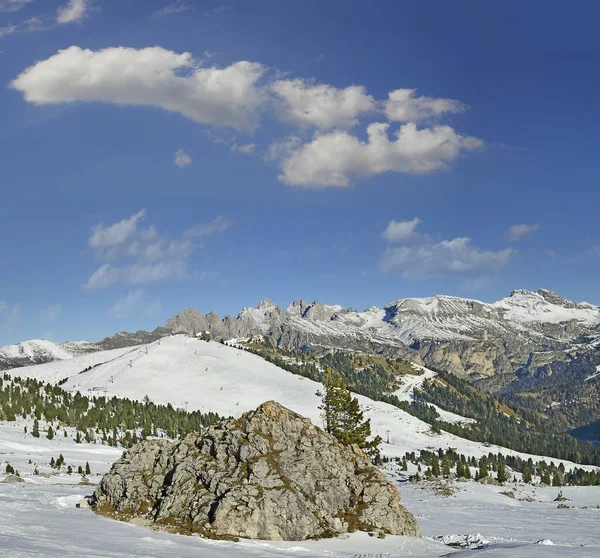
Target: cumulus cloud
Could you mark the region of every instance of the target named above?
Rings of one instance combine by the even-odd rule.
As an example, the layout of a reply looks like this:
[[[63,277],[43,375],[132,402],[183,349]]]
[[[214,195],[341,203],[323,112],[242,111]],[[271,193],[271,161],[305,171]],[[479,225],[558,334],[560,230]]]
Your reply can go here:
[[[62,24],[74,23],[82,21],[88,14],[91,7],[91,3],[90,0],[69,0],[65,5],[59,7],[56,19],[57,23]]]
[[[60,304],[55,304],[48,307],[40,312],[40,322],[45,323],[56,321],[60,316],[62,312],[62,308]]]
[[[36,63],[21,73],[11,84],[13,88],[23,93],[25,100],[34,104],[57,104],[80,101],[113,103],[123,105],[152,106],[180,114],[198,123],[247,130],[255,129],[259,111],[265,100],[265,94],[256,84],[267,69],[261,64],[243,61],[234,63],[225,68],[199,67],[190,53],[179,54],[160,47],[150,47],[141,49],[117,47],[95,51],[72,46]]]
[[[15,12],[20,10],[33,1],[34,0],[0,0],[0,11],[9,12]]]
[[[416,216],[412,221],[397,222],[391,221],[381,236],[389,243],[379,262],[380,268],[384,273],[399,271],[406,280],[416,280],[450,276],[458,276],[469,281],[472,286],[483,278],[488,278],[497,273],[508,264],[516,252],[512,249],[497,251],[489,251],[474,246],[470,237],[460,237],[448,240],[435,241],[430,236],[418,234],[415,229],[422,221]],[[393,245],[411,240],[411,242],[401,246]]]
[[[399,271],[405,279],[411,280],[428,279],[453,275],[460,276],[478,274],[484,275],[497,273],[509,263],[514,254],[514,250],[509,248],[501,251],[486,251],[472,245],[472,240],[467,237],[460,237],[435,243],[429,242],[412,246],[402,246],[388,247],[384,253],[380,262],[381,268],[384,272]]]
[[[391,243],[402,243],[415,237],[415,228],[423,222],[417,216],[413,220],[407,221],[396,221],[394,220],[390,221],[388,225],[381,235],[386,240]]]
[[[85,288],[92,290],[102,289],[118,283],[133,285],[140,285],[161,282],[185,280],[191,276],[189,269],[189,260],[193,251],[199,244],[199,239],[224,231],[231,225],[231,221],[221,216],[207,223],[197,225],[184,232],[179,238],[171,239],[160,233],[155,226],[140,227],[139,224],[146,214],[144,209],[128,218],[108,226],[101,223],[93,226],[88,244],[93,251],[96,258],[105,262],[89,277]]]
[[[472,151],[483,147],[483,142],[479,139],[458,134],[450,126],[438,126],[420,129],[413,123],[402,125],[391,141],[388,135],[389,124],[375,123],[368,126],[367,130],[368,140],[363,141],[344,131],[337,131],[327,134],[317,134],[313,140],[295,149],[291,148],[288,155],[284,157],[281,165],[283,173],[278,178],[285,184],[317,188],[324,187],[349,187],[351,176],[358,175],[366,176],[380,174],[388,171],[419,174],[448,168],[456,159],[462,151]]]
[[[427,123],[446,114],[464,112],[468,107],[457,100],[417,96],[414,89],[397,89],[389,93],[387,101],[378,101],[368,94],[364,85],[353,85],[343,88],[316,83],[314,79],[276,79],[281,73],[258,62],[239,61],[225,67],[205,66],[206,61],[194,59],[189,52],[178,53],[158,46],[138,49],[117,47],[94,50],[71,46],[23,70],[11,83],[11,87],[21,92],[25,100],[36,105],[82,102],[101,102],[122,105],[157,107],[183,116],[199,124],[248,132],[255,131],[263,111],[270,110],[277,119],[301,128],[283,141],[271,143],[265,158],[281,165],[280,181],[286,184],[314,188],[349,186],[353,177],[378,175],[385,172],[424,173],[448,169],[462,152],[483,148],[483,140],[459,134],[451,126]],[[391,122],[400,122],[391,131],[389,122],[374,122],[366,127],[366,138],[348,132],[349,128],[383,112]],[[242,143],[214,134],[213,140],[228,144],[231,151],[251,154],[257,151],[256,143]],[[174,163],[185,167],[192,160],[187,153],[179,151]],[[161,13],[172,13],[189,7],[181,2],[162,8]],[[67,7],[90,6],[89,2],[71,0]],[[312,139],[306,141],[306,128],[314,131]],[[6,34],[19,30],[7,27],[2,31]]]
[[[418,122],[439,117],[446,113],[460,113],[468,110],[468,106],[456,100],[426,97],[426,96],[415,97],[416,89],[398,89],[388,93],[388,99],[384,104],[386,117],[391,121],[404,122]]]
[[[130,292],[111,305],[107,311],[110,316],[120,319],[131,317],[150,316],[156,315],[163,308],[159,300],[146,300],[143,290],[130,291]]]
[[[281,120],[301,126],[314,126],[322,130],[340,127],[348,127],[356,125],[360,115],[374,110],[376,106],[374,99],[366,93],[365,86],[351,86],[341,89],[325,84],[315,84],[308,80],[298,78],[291,80],[279,80],[271,84],[271,89],[280,99],[277,114]]]
[[[518,225],[514,225],[510,227],[507,233],[507,238],[512,241],[516,242],[521,240],[524,237],[532,233],[541,229],[541,226],[538,224],[520,224]]]
[[[186,152],[182,149],[179,149],[175,154],[174,161],[175,165],[181,168],[187,167],[192,164],[193,160],[191,156]]]

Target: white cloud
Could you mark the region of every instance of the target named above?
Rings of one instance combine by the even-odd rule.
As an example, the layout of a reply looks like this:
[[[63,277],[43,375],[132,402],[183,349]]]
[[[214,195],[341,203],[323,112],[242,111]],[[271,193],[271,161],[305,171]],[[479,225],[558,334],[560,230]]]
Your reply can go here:
[[[172,3],[157,11],[153,15],[158,17],[171,14],[180,13],[191,10],[191,6],[188,5],[181,2],[175,2],[177,3]]]
[[[426,97],[425,96],[415,97],[415,89],[398,89],[388,94],[388,99],[384,104],[386,117],[391,121],[404,122],[418,122],[439,117],[445,113],[458,113],[468,111],[468,106],[456,100]]]
[[[34,0],[0,0],[0,11],[9,12],[13,12],[18,11],[25,7],[28,4]]]
[[[184,236],[186,238],[200,238],[209,236],[223,232],[232,226],[233,222],[229,219],[220,215],[208,223],[197,225],[185,231]]]
[[[62,308],[60,304],[54,304],[45,309],[40,312],[40,322],[45,323],[56,321],[60,316],[62,312]]]
[[[134,316],[152,316],[160,312],[162,306],[159,300],[146,300],[142,290],[129,291],[130,292],[112,305],[107,311],[108,314],[116,318],[121,319]]]
[[[231,225],[231,221],[221,216],[207,223],[197,225],[185,231],[181,237],[172,240],[160,233],[157,228],[151,225],[145,228],[137,226],[146,214],[144,209],[128,218],[108,226],[101,223],[93,226],[88,244],[93,250],[96,258],[105,261],[88,279],[86,288],[92,290],[102,289],[118,283],[133,285],[140,285],[161,282],[186,280],[192,275],[189,270],[189,261],[194,248],[200,245],[198,239],[222,232]]]
[[[58,24],[67,24],[81,21],[88,15],[91,5],[90,0],[68,0],[68,3],[58,8],[56,20]]]
[[[234,143],[230,148],[230,151],[235,152],[237,152],[249,155],[253,154],[257,146],[255,143],[251,143],[240,145]]]
[[[450,126],[438,126],[420,129],[413,123],[402,125],[391,142],[388,136],[389,123],[373,123],[367,127],[368,141],[362,141],[346,132],[338,131],[327,134],[317,134],[311,142],[302,145],[296,149],[292,148],[288,157],[284,156],[281,166],[283,171],[279,178],[284,184],[312,187],[347,187],[350,183],[350,177],[354,175],[374,175],[386,172],[425,173],[447,168],[454,162],[461,152],[483,148],[483,143],[480,139],[459,135]]]
[[[422,221],[416,216],[412,221],[397,222],[391,221],[381,236],[389,243],[379,262],[380,269],[385,273],[399,271],[406,280],[428,279],[447,276],[461,276],[473,288],[497,273],[507,265],[516,253],[512,248],[499,251],[489,251],[473,246],[471,238],[463,237],[438,241],[434,240],[428,235],[421,235],[414,230]],[[411,243],[400,246],[392,245],[408,241]]]
[[[137,243],[133,241],[138,234],[137,228],[138,222],[142,220],[146,214],[146,210],[142,209],[129,218],[113,224],[109,226],[99,223],[94,226],[88,244],[96,252],[96,256],[100,259],[111,259],[126,254],[130,251],[132,246],[137,246]]]
[[[513,249],[507,249],[495,252],[483,250],[473,246],[470,237],[461,237],[435,243],[431,242],[409,246],[388,247],[381,258],[380,265],[382,270],[387,273],[394,271],[400,271],[404,278],[410,280],[428,279],[452,275],[462,276],[467,275],[485,275],[497,273],[508,264],[515,253]]]
[[[528,235],[533,232],[540,230],[541,226],[538,224],[531,224],[533,225],[525,224],[520,224],[518,225],[514,225],[510,227],[507,233],[507,238],[512,241],[516,242],[521,240],[524,237]]]
[[[557,255],[557,254],[554,250],[550,249],[546,249],[544,252],[544,254],[550,257],[556,257]]]
[[[360,115],[374,110],[376,106],[373,98],[367,94],[364,86],[351,86],[341,89],[325,84],[314,84],[307,80],[299,79],[277,81],[271,84],[271,90],[282,99],[277,111],[280,120],[302,126],[314,126],[323,130],[339,127],[348,127],[356,125]]]
[[[415,237],[415,228],[423,222],[416,216],[413,220],[407,221],[402,221],[398,222],[394,220],[390,221],[388,225],[381,235],[384,239],[391,243],[401,243]]]
[[[9,35],[18,31],[18,27],[14,25],[7,25],[9,26],[0,27],[0,38]]]
[[[181,168],[187,167],[192,164],[193,160],[191,156],[186,152],[182,149],[179,149],[175,154],[174,161],[175,165]]]
[[[25,100],[34,104],[56,104],[80,101],[91,101],[140,106],[152,106],[178,113],[198,123],[252,131],[256,125],[259,111],[266,98],[264,92],[255,85],[267,69],[262,64],[241,61],[224,68],[200,68],[189,53],[179,54],[157,46],[140,49],[117,47],[94,51],[72,46],[32,65],[11,82],[11,86],[24,94]]]

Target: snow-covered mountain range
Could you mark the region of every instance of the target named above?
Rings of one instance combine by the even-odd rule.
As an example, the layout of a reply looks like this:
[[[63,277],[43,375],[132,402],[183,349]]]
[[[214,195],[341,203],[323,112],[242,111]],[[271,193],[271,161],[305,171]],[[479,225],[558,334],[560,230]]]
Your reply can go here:
[[[244,308],[237,317],[225,316],[222,320],[213,312],[206,315],[189,308],[167,320],[166,328],[171,331],[188,333],[193,335],[206,331],[215,339],[243,338],[258,334],[272,337],[283,347],[318,351],[334,348],[380,352],[405,358],[415,362],[444,369],[474,379],[493,379],[493,387],[500,388],[520,374],[534,373],[554,360],[572,358],[574,351],[592,350],[597,346],[600,333],[600,307],[587,303],[571,302],[548,290],[531,291],[517,290],[506,298],[492,304],[450,296],[400,299],[381,308],[375,307],[362,311],[314,302],[295,301],[285,310],[268,300],[264,300],[255,308]]]
[[[492,391],[502,389],[518,378],[552,373],[557,367],[562,370],[577,358],[582,364],[582,374],[593,374],[600,360],[600,307],[584,302],[572,302],[549,290],[529,291],[518,289],[502,300],[492,303],[450,296],[399,299],[383,307],[372,307],[363,311],[315,302],[294,301],[285,310],[269,300],[264,300],[255,307],[244,308],[236,317],[228,315],[221,319],[214,311],[204,315],[190,307],[174,315],[165,325],[150,332],[120,333],[96,343],[72,342],[58,345],[45,341],[31,341],[0,349],[0,369],[66,359],[79,354],[138,345],[154,341],[170,333],[186,333],[193,336],[206,332],[214,339],[237,339],[260,335],[271,337],[281,347],[321,352],[333,349],[376,352],[399,357],[419,364],[446,370],[479,382]]]

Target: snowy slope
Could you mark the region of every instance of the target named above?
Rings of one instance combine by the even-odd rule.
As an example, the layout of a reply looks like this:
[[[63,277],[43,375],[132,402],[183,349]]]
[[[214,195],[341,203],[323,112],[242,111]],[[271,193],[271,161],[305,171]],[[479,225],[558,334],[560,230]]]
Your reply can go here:
[[[103,363],[106,363],[136,350],[135,346],[117,349],[95,352],[73,357],[72,356],[63,360],[57,360],[38,365],[22,367],[8,372],[21,377],[32,377],[50,383],[57,383],[64,379],[78,374],[87,368],[96,366]]]
[[[556,488],[538,488],[523,484],[507,487],[486,486],[471,481],[453,484],[458,493],[451,497],[442,497],[427,482],[414,485],[404,482],[401,474],[390,475],[398,487],[404,506],[416,516],[424,538],[389,536],[382,540],[359,532],[342,538],[299,542],[242,540],[238,543],[209,540],[154,531],[99,516],[87,509],[78,509],[74,506],[85,496],[91,494],[96,487],[79,485],[80,476],[54,472],[49,476],[33,476],[36,465],[43,473],[50,473],[49,459],[62,453],[67,463],[74,467],[89,462],[92,469],[91,482],[96,484],[122,451],[117,449],[93,444],[74,444],[72,428],[68,438],[36,439],[23,433],[24,420],[13,423],[0,423],[0,460],[16,466],[25,480],[23,484],[1,484],[4,475],[0,472],[0,557],[5,558],[280,558],[292,556],[307,558],[398,558],[411,557],[432,558],[453,555],[454,549],[433,540],[441,537],[459,539],[478,533],[490,543],[485,553],[503,558],[550,558],[566,556],[586,558],[600,556],[597,527],[599,517],[600,487],[566,487],[562,489],[572,509],[556,509]],[[516,499],[507,498],[500,492],[515,489]]]
[[[0,358],[11,359],[26,359],[35,360],[39,359],[58,360],[62,360],[72,358],[73,354],[63,347],[50,341],[42,340],[32,340],[0,348]]]
[[[224,416],[238,416],[268,400],[274,400],[310,419],[317,425],[322,424],[318,407],[321,402],[315,393],[322,388],[321,384],[283,370],[255,355],[214,342],[206,342],[180,335],[175,335],[150,344],[138,347],[86,372],[80,373],[84,368],[82,359],[103,355],[99,353],[66,361],[19,369],[19,375],[55,382],[68,377],[68,381],[61,387],[70,391],[81,393],[125,397],[142,401],[146,395],[156,403],[205,412],[212,411]],[[371,422],[373,434],[379,434],[385,441],[389,437],[391,443],[382,445],[383,452],[391,456],[403,456],[406,451],[417,451],[424,448],[454,448],[468,456],[479,457],[490,452],[519,455],[526,459],[530,456],[495,446],[489,446],[459,438],[448,433],[434,434],[428,424],[389,404],[374,401],[359,395],[359,400]],[[572,468],[573,464],[565,461],[566,469]],[[535,462],[544,458],[532,456]]]
[[[437,373],[422,366],[412,364],[413,368],[422,372],[422,374],[413,376],[409,375],[403,376],[401,380],[402,384],[400,388],[392,393],[401,401],[405,401],[409,402],[415,399],[414,390],[421,388],[424,382],[436,377]],[[436,409],[441,420],[453,424],[464,423],[472,423],[477,422],[472,418],[464,417],[453,412],[447,411],[432,403],[427,403]]]

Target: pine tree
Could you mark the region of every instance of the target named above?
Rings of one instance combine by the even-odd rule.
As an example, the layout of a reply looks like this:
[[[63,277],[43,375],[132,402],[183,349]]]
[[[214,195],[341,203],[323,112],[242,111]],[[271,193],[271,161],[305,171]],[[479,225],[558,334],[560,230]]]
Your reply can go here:
[[[555,486],[562,486],[563,484],[563,478],[559,471],[555,471],[552,481],[552,485]]]
[[[545,470],[541,477],[541,482],[547,485],[551,485],[551,480],[549,472],[546,470]]]
[[[33,425],[32,434],[33,437],[38,438],[40,437],[39,427],[39,423],[37,417],[34,421]]]
[[[47,433],[47,437],[50,441],[51,440],[54,438],[54,432],[51,425],[50,427],[49,425]]]
[[[479,474],[479,479],[481,479],[487,477],[489,473],[488,470],[487,465],[484,463],[480,463]]]
[[[523,482],[526,483],[531,483],[532,481],[532,475],[531,471],[527,466],[523,471]]]
[[[450,474],[451,464],[448,454],[447,454],[442,458],[441,467],[441,472],[444,477],[444,478],[448,478]]]
[[[90,463],[86,461],[85,469],[85,473],[86,475],[90,475],[91,473],[91,469],[89,464]]]
[[[322,398],[322,404],[318,407],[321,411],[326,431],[334,436],[344,445],[357,444],[370,458],[377,458],[379,454],[378,446],[381,442],[381,438],[377,436],[371,441],[366,440],[371,434],[370,419],[365,420],[363,412],[358,401],[347,388],[340,374],[333,374],[331,370],[327,368],[323,380],[324,391],[316,394]]]
[[[503,463],[499,463],[497,467],[497,479],[499,483],[504,484],[508,479],[506,467]]]
[[[431,474],[435,477],[439,477],[441,474],[439,460],[438,456],[434,455],[433,460],[432,458]]]

